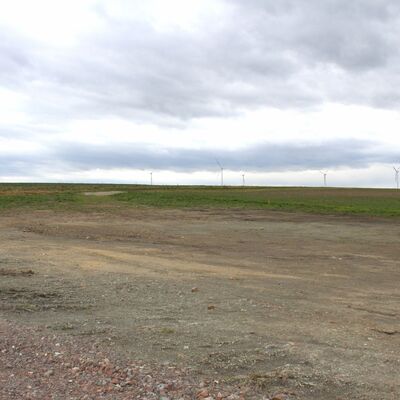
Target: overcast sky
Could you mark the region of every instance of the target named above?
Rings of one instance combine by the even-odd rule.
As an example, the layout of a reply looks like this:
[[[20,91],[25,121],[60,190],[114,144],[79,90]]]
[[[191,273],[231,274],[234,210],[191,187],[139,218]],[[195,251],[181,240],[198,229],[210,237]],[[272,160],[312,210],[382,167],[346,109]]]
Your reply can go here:
[[[328,184],[338,186],[392,187],[394,183],[393,165],[400,166],[400,2],[396,0],[96,0],[0,0],[0,181],[47,181],[148,183],[151,170],[156,184],[219,184],[217,159],[224,166],[226,184],[241,184],[244,172],[247,184],[284,185],[321,185],[323,178],[320,170],[328,171]]]

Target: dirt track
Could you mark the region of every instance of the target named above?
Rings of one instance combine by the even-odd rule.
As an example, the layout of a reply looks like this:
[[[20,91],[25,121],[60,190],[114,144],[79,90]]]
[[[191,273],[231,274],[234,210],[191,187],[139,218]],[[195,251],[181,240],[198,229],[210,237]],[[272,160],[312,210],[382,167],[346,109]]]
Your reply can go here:
[[[120,209],[112,213],[85,214],[34,212],[0,216],[0,317],[70,335],[92,337],[122,356],[149,361],[169,362],[193,369],[193,375],[210,376],[238,385],[252,385],[262,392],[271,393],[283,390],[297,399],[399,399],[400,395],[400,228],[398,222],[367,218],[316,216],[260,211],[187,211],[136,209],[128,211]]]

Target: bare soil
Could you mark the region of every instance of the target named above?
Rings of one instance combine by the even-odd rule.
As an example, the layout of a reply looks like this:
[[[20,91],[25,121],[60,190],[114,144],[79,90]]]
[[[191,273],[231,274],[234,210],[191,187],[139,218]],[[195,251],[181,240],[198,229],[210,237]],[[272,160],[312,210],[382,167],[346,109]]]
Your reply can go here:
[[[137,361],[146,365],[168,365],[183,371],[190,385],[205,387],[204,382],[217,382],[240,398],[271,398],[279,392],[286,399],[400,399],[400,227],[398,222],[376,218],[336,217],[260,211],[161,210],[144,208],[126,210],[122,208],[107,212],[83,213],[40,211],[9,212],[0,216],[0,318],[3,328],[0,358],[0,372],[5,400],[14,379],[22,376],[17,364],[11,362],[6,332],[13,332],[14,340],[27,329],[89,349],[88,343],[95,343],[99,352],[111,352],[117,362]],[[188,394],[170,394],[168,398],[196,398],[193,391]],[[24,395],[22,390],[17,398],[36,398]],[[6,355],[10,368],[3,366]]]
[[[112,195],[124,193],[123,191],[98,191],[96,192],[85,192],[84,195],[89,196],[98,196],[102,197],[107,196],[112,196]]]

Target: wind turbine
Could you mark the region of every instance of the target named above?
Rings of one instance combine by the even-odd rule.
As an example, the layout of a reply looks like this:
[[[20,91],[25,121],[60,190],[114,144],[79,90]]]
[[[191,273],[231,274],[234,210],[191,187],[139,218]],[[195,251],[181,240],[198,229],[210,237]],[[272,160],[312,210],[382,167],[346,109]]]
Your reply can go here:
[[[153,172],[150,172],[150,184],[152,187],[153,183]]]
[[[400,167],[396,168],[397,167],[393,167],[393,168],[395,172],[395,180],[397,189],[399,189],[399,177]]]
[[[221,173],[221,186],[224,186],[224,169],[218,160],[217,158],[216,161],[219,167],[220,167]]]
[[[242,184],[244,188],[245,185],[245,175],[243,172],[242,177]]]
[[[324,185],[326,188],[327,184],[327,172],[320,171],[324,178]]]

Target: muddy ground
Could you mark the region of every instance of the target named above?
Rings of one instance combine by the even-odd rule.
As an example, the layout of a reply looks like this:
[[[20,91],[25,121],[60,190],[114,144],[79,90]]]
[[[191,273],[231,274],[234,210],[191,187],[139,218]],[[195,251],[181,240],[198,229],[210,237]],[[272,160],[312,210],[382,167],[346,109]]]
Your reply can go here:
[[[318,216],[262,211],[159,210],[143,208],[86,213],[39,211],[3,212],[0,218],[0,317],[23,324],[43,328],[80,339],[90,337],[124,357],[190,367],[194,376],[210,377],[236,385],[251,385],[266,393],[283,390],[295,399],[400,399],[400,222],[375,218]]]

